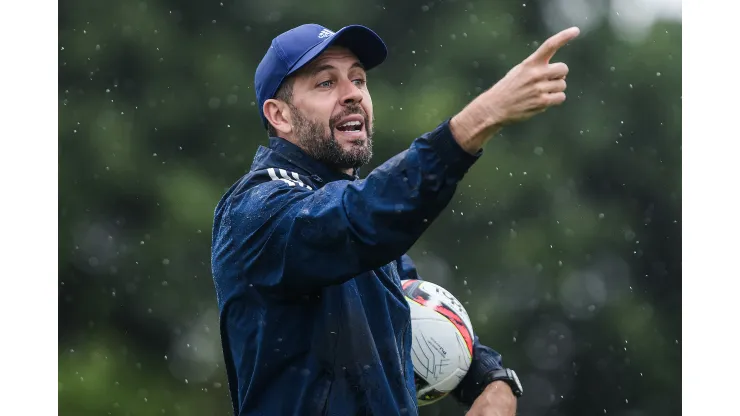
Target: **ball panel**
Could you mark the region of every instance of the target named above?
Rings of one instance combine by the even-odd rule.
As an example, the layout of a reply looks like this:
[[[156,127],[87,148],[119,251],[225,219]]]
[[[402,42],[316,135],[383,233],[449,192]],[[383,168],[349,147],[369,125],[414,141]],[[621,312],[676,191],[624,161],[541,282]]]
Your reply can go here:
[[[417,288],[417,292],[421,291],[428,294],[427,304],[450,319],[459,329],[464,338],[469,341],[470,349],[472,354],[472,349],[474,334],[471,321],[466,310],[460,302],[448,291],[440,286],[430,282],[422,281]]]
[[[431,309],[444,316],[454,325],[464,339],[470,354],[472,355],[474,335],[472,328],[472,324],[466,310],[458,300],[451,294],[443,288],[430,282],[415,280],[405,280],[402,284],[407,299]]]
[[[427,381],[433,385],[447,377],[459,364],[459,357],[462,352],[454,330],[450,328],[450,323],[441,319],[412,320],[412,333],[413,339],[411,355],[415,370]]]

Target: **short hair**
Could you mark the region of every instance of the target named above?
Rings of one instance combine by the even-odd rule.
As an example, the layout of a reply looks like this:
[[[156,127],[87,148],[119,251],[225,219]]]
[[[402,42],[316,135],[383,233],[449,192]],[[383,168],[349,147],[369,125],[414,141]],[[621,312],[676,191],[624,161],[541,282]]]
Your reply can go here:
[[[282,82],[274,96],[275,99],[282,101],[288,104],[292,104],[293,93],[294,77],[288,77]],[[268,121],[267,131],[269,136],[273,137],[278,134],[273,125]]]

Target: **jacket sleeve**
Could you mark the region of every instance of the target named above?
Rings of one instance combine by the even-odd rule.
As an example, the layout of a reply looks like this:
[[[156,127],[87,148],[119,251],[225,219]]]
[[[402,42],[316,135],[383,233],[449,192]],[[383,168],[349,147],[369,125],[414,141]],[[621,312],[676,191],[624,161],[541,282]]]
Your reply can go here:
[[[282,180],[271,180],[232,194],[224,215],[228,217],[232,243],[240,254],[250,284],[267,289],[287,290],[292,293],[303,292],[330,285],[343,283],[359,274],[393,262],[409,249],[450,201],[460,180],[480,156],[467,153],[454,141],[447,120],[432,131],[414,140],[410,147],[374,169],[365,179],[333,181],[316,190],[291,185]]]
[[[466,406],[471,406],[487,385],[486,378],[492,371],[503,368],[502,358],[500,354],[491,348],[482,344],[477,335],[474,336],[473,357],[471,365],[467,373],[460,383],[452,393],[453,397],[460,403]],[[399,273],[401,279],[420,279],[416,268],[410,257],[406,253],[397,261]]]

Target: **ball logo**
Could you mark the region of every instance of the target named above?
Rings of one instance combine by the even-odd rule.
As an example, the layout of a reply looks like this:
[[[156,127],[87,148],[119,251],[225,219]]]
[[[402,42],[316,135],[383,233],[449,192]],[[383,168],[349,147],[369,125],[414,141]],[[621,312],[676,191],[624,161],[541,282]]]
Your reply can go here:
[[[440,343],[435,340],[434,338],[430,338],[429,341],[430,346],[431,346],[440,353],[443,357],[447,357],[447,352]]]
[[[467,319],[469,319],[467,313],[465,309],[453,295],[446,290],[440,287],[436,287],[436,292],[445,298],[448,303],[459,313],[463,315]]]

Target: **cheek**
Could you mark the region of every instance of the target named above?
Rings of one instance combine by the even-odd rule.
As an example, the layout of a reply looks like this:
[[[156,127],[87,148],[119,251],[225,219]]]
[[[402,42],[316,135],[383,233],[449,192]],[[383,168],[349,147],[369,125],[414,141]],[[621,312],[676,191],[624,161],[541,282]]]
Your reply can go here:
[[[369,94],[363,99],[362,104],[363,108],[366,113],[370,122],[373,118],[373,105],[371,97],[370,98]]]

